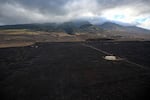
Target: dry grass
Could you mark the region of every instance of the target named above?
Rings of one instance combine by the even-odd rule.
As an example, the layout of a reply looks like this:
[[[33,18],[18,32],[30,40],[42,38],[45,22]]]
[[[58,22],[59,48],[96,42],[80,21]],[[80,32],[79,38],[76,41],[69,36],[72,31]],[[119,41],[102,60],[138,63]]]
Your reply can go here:
[[[0,43],[0,48],[4,48],[13,47],[20,47],[32,45],[35,43],[33,42],[13,42],[11,43]]]
[[[27,29],[8,29],[4,30],[0,30],[0,34],[14,35],[24,35],[22,34],[29,35],[37,35],[41,34],[41,32],[29,30]]]

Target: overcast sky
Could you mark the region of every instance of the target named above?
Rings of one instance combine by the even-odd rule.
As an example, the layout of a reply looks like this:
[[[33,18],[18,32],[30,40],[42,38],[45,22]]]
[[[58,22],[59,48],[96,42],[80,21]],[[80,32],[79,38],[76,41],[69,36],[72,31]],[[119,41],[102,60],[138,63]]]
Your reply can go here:
[[[86,18],[92,20],[96,22],[99,22],[104,20],[117,21],[125,23],[133,24],[137,26],[145,28],[150,29],[150,0],[0,0],[0,25],[13,24],[33,23],[54,22],[63,22],[82,18],[82,19]]]

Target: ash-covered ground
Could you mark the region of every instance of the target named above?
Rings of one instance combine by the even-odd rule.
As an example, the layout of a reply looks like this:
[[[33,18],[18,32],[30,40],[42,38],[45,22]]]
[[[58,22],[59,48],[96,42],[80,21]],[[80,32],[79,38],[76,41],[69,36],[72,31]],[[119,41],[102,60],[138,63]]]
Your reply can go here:
[[[144,99],[149,96],[150,82],[150,68],[149,64],[150,54],[150,42],[106,42],[91,42],[61,43],[37,43],[33,45],[24,47],[2,48],[0,50],[0,95],[1,93],[0,99],[3,100],[140,100]],[[118,56],[126,59],[132,62],[139,64],[144,67],[139,67],[138,65],[129,63],[125,60],[113,61],[108,61],[102,58],[106,55],[105,54],[91,48],[82,45],[83,43],[90,45]]]

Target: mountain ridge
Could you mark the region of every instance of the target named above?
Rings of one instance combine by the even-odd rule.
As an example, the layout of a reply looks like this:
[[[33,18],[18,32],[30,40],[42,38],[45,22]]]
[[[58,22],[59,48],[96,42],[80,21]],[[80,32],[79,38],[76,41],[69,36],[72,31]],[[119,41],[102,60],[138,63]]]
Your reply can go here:
[[[71,35],[88,35],[89,38],[96,37],[96,36],[101,37],[124,37],[129,38],[127,37],[134,38],[136,37],[141,38],[139,37],[144,38],[148,36],[149,38],[150,34],[150,30],[148,30],[134,26],[126,26],[120,25],[116,23],[110,22],[106,22],[102,24],[93,24],[87,21],[69,21],[71,22],[59,23],[52,23],[34,24],[26,24],[10,25],[0,26],[0,30],[7,29],[28,29],[34,31],[41,31],[51,33],[65,33]]]
[[[115,23],[109,22],[105,22],[107,23],[104,23],[100,25],[97,25],[100,27],[106,30],[113,31],[120,31],[134,33],[150,33],[150,30],[149,30],[142,28],[138,27],[131,25],[133,26],[128,26],[120,25]]]

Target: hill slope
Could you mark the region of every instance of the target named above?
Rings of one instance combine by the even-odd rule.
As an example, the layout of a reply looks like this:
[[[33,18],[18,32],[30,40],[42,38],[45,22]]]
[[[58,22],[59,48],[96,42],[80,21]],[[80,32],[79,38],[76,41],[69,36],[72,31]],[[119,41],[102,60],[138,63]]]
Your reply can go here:
[[[22,34],[27,35],[26,39],[29,38],[32,40],[31,34],[34,35],[34,41],[39,41],[37,40],[44,41],[69,41],[73,40],[83,41],[88,39],[106,38],[110,39],[125,40],[150,40],[150,31],[148,30],[133,26],[124,26],[110,22],[107,22],[100,25],[94,25],[87,21],[71,21],[73,22],[58,23],[60,24],[52,23],[34,24],[26,24],[14,25],[10,25],[0,26],[0,34],[4,36],[5,35],[8,33],[9,33],[9,38],[11,33],[16,34],[14,33],[15,31],[13,30],[20,30],[18,31],[17,31],[17,35],[24,35]],[[30,33],[30,36],[27,34]],[[23,37],[21,36],[18,38]],[[8,29],[9,31],[9,32],[7,31]],[[24,30],[28,30],[26,31],[24,31]],[[8,38],[8,36],[5,37]],[[22,29],[23,31],[22,33]],[[6,33],[4,34],[2,33]],[[36,34],[37,33],[39,34]]]
[[[114,23],[110,22],[106,22],[106,23],[101,24],[103,25],[97,25],[100,27],[106,30],[113,31],[123,32],[132,33],[146,33],[146,34],[150,33],[150,30],[148,30],[134,26],[124,26]]]

